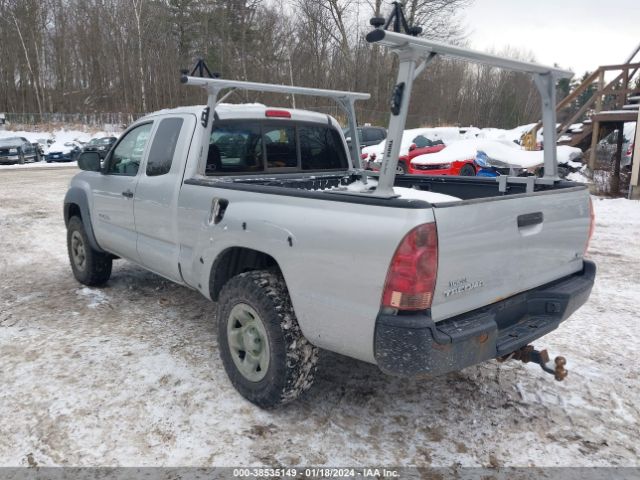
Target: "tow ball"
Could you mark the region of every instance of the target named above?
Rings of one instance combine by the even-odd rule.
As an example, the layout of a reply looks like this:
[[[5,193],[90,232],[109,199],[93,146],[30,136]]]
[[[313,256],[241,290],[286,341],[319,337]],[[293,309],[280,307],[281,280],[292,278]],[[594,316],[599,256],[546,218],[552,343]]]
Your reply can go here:
[[[499,359],[499,361],[503,362],[511,359],[515,360],[519,360],[525,363],[533,362],[541,366],[542,370],[554,376],[556,381],[561,381],[565,379],[569,371],[565,370],[566,360],[563,356],[557,356],[554,360],[555,367],[553,369],[547,365],[550,360],[547,350],[538,351],[531,345],[527,345]]]

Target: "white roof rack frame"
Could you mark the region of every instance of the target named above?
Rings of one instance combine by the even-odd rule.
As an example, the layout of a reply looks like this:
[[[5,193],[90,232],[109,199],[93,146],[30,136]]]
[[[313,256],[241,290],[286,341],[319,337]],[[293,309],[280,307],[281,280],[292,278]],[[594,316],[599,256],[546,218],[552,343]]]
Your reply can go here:
[[[183,75],[180,80],[183,84],[202,87],[208,92],[208,101],[207,105],[208,111],[213,112],[218,101],[218,94],[225,89],[239,89],[243,90],[323,97],[331,98],[339,104],[346,113],[351,134],[351,151],[352,163],[355,168],[360,168],[360,147],[357,132],[357,126],[354,103],[359,100],[366,100],[370,98],[370,94],[364,93],[322,89],[284,85],[232,80],[217,78],[211,78]]]
[[[382,28],[383,22],[373,18],[371,23],[377,28],[367,34],[366,38],[369,43],[380,45],[388,48],[399,57],[399,67],[396,84],[391,101],[391,116],[378,185],[373,195],[384,197],[396,196],[393,190],[402,135],[405,127],[412,87],[414,80],[436,56],[445,57],[492,66],[533,75],[534,82],[541,96],[545,140],[544,145],[544,178],[510,177],[496,177],[500,191],[505,191],[508,183],[526,183],[528,193],[534,190],[536,184],[551,185],[559,179],[557,174],[556,137],[556,105],[555,84],[558,79],[572,77],[573,73],[566,70],[489,54],[393,31],[387,31]]]

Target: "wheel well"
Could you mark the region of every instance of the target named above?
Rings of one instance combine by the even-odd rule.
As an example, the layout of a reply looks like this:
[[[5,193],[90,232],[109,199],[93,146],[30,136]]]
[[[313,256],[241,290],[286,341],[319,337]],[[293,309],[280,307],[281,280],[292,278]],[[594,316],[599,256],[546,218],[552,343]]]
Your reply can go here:
[[[82,219],[81,211],[79,206],[75,203],[65,204],[65,224],[68,224],[69,219],[73,217],[73,216],[77,216]]]
[[[280,272],[278,264],[273,257],[263,252],[247,248],[239,247],[234,247],[226,250],[220,254],[213,264],[209,280],[209,287],[210,295],[213,300],[217,300],[220,292],[225,283],[233,277],[241,273],[253,270],[259,270],[276,267]]]

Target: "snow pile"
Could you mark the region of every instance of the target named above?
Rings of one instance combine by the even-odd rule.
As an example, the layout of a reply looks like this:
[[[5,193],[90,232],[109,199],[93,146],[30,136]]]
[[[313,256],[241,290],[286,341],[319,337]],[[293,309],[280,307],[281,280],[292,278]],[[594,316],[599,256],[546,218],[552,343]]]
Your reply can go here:
[[[536,124],[534,123],[520,126],[508,130],[496,128],[486,128],[480,129],[478,137],[483,139],[492,140],[505,141],[514,143],[519,142],[523,134],[529,132]]]
[[[473,139],[455,142],[449,145],[439,152],[418,156],[411,160],[411,164],[426,165],[441,164],[474,159],[478,151],[483,151],[489,158],[524,168],[530,168],[541,166],[544,162],[544,151],[525,151],[518,145],[505,139],[501,140],[493,140]],[[574,162],[582,156],[582,151],[578,148],[566,146],[557,146],[557,156],[559,164]]]

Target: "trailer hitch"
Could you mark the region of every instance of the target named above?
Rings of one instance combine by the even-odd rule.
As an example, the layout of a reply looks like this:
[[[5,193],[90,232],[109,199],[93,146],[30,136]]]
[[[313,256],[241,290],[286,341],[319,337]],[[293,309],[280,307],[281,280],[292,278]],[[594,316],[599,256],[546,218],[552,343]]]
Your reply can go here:
[[[499,358],[498,361],[503,362],[511,359],[515,360],[519,360],[525,363],[531,362],[536,363],[547,373],[554,375],[555,381],[563,381],[569,372],[565,369],[566,361],[565,357],[557,356],[554,360],[555,367],[553,369],[547,365],[550,360],[547,350],[538,351],[531,345],[527,345],[505,356]]]

